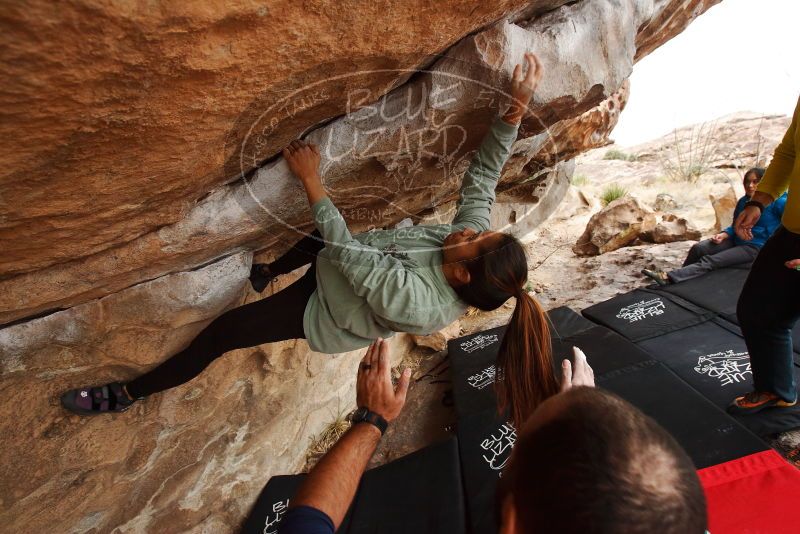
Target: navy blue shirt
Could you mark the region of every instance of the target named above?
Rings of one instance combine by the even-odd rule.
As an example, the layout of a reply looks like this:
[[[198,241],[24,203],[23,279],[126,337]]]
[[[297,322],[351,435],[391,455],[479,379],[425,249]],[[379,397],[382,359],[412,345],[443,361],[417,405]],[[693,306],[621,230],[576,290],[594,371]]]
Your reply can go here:
[[[306,506],[298,506],[289,510],[282,519],[278,529],[278,534],[334,534],[334,525],[331,519],[324,513],[314,508]]]

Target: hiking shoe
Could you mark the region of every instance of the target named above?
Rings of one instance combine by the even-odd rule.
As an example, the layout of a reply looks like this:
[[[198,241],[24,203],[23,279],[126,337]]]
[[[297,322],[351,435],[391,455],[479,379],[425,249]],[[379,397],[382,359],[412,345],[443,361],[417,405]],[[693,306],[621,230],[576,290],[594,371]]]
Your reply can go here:
[[[96,387],[85,387],[68,391],[61,396],[61,404],[65,409],[81,415],[96,415],[111,412],[125,412],[137,399],[131,400],[124,391],[121,383],[116,382]]]
[[[642,269],[641,273],[655,281],[659,286],[664,286],[670,284],[670,281],[666,273],[662,271],[658,271],[647,269]]]
[[[263,292],[269,283],[277,279],[270,271],[268,264],[253,264],[251,268],[249,279],[254,290],[259,293]]]
[[[789,402],[772,393],[752,391],[733,400],[727,409],[728,413],[739,415],[753,414],[769,408],[786,408],[796,406],[797,400]]]

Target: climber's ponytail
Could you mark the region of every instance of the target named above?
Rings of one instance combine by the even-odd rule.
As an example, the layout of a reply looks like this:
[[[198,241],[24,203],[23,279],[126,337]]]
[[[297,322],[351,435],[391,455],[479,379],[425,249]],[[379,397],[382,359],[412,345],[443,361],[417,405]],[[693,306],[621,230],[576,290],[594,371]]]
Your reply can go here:
[[[469,304],[483,310],[494,310],[513,296],[517,299],[516,306],[500,346],[496,372],[496,387],[499,411],[503,413],[508,410],[513,423],[519,427],[542,401],[558,392],[559,384],[552,366],[552,352],[547,318],[540,306],[524,289],[527,282],[527,261],[524,248],[513,236],[499,233],[490,250],[485,250],[476,258],[466,263],[470,274],[470,283],[455,289],[460,297]]]
[[[519,428],[541,402],[558,392],[560,386],[552,365],[552,349],[547,317],[538,303],[523,290],[518,293],[516,305],[500,347],[496,367],[496,375],[503,378],[495,382],[498,400],[498,407],[501,413],[508,411],[515,426]]]

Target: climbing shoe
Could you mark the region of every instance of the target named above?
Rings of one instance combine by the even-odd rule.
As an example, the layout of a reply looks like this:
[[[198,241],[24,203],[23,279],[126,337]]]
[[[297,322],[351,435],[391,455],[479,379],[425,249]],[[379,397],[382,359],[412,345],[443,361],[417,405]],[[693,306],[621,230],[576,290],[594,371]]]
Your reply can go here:
[[[650,278],[654,281],[660,286],[664,286],[670,284],[670,281],[667,275],[662,271],[656,271],[648,269],[642,269],[641,273]]]
[[[784,400],[775,394],[764,392],[757,392],[753,391],[734,399],[727,409],[728,412],[735,415],[740,415],[753,414],[769,408],[786,408],[796,406],[797,400],[790,402]]]
[[[263,292],[269,283],[275,280],[276,278],[270,271],[268,264],[252,264],[249,280],[254,290],[259,293]]]
[[[137,399],[131,400],[125,392],[122,384],[115,382],[103,386],[78,388],[68,391],[61,396],[61,404],[65,409],[81,415],[94,415],[111,412],[125,412]]]

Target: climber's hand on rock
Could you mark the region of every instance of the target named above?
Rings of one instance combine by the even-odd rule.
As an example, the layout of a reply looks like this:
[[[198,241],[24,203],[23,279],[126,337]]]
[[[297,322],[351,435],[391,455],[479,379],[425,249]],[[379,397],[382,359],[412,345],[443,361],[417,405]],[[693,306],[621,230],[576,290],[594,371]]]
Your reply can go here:
[[[319,149],[317,145],[307,143],[300,140],[296,140],[283,150],[282,154],[292,172],[302,183],[307,195],[309,203],[312,207],[317,202],[327,196],[319,174],[320,156]]]
[[[294,175],[304,183],[310,181],[320,181],[319,172],[320,156],[318,147],[313,144],[309,144],[301,140],[295,140],[283,150],[282,154]]]
[[[504,117],[505,121],[511,124],[518,124],[527,111],[532,96],[542,76],[542,67],[538,57],[534,54],[530,52],[525,54],[525,60],[527,67],[527,72],[523,78],[523,66],[519,64],[516,65],[513,72],[511,84],[511,91],[512,101],[509,108]]]
[[[565,392],[573,387],[582,386],[594,387],[595,385],[593,369],[591,368],[585,355],[579,348],[573,346],[574,368],[569,359],[562,360],[562,371],[561,392]]]
[[[719,244],[730,237],[726,232],[720,232],[722,233],[715,234],[711,239],[715,244]]]
[[[395,419],[399,414],[405,402],[411,375],[410,369],[405,369],[401,375],[396,388],[392,384],[388,342],[379,338],[370,345],[359,367],[357,382],[357,407],[366,407],[371,411],[380,415],[389,422]]]

